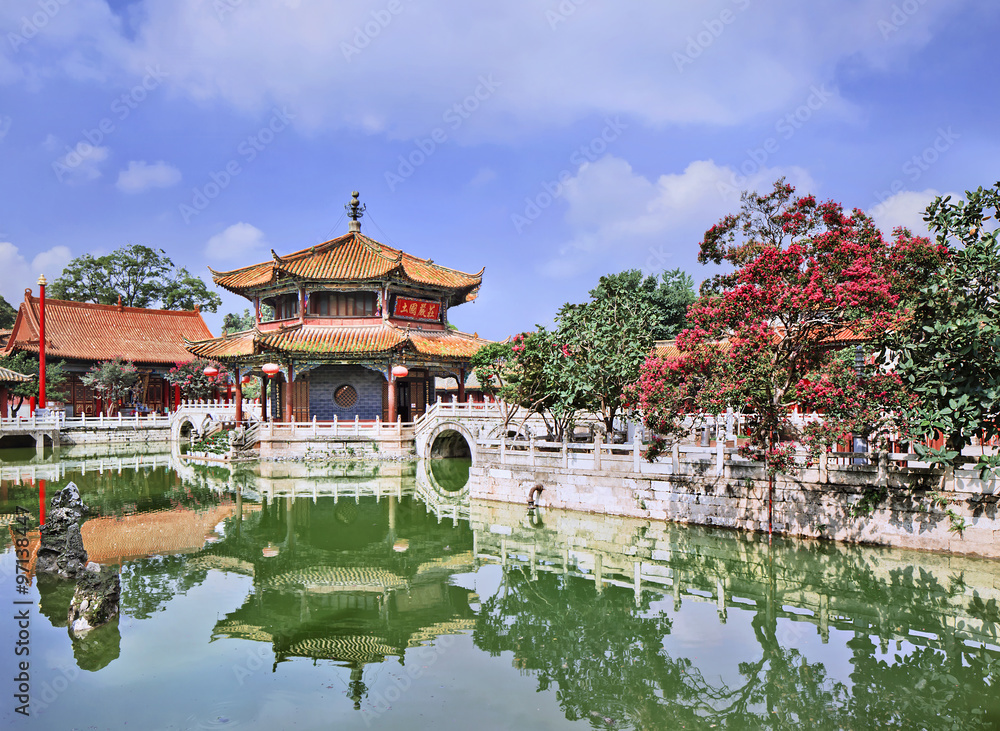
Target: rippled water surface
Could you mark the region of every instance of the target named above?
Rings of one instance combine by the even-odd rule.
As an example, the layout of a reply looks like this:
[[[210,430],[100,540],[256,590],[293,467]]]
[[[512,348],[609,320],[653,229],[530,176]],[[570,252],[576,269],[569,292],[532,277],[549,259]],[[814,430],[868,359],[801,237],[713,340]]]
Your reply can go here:
[[[0,512],[3,516],[0,594],[4,638],[0,653],[0,694],[5,728],[266,729],[380,728],[491,729],[825,728],[1000,728],[1000,562],[934,554],[785,540],[659,523],[468,501],[468,464],[265,464],[237,471],[193,466],[166,455],[48,459],[10,450],[0,454]],[[26,594],[17,594],[14,513],[20,505],[38,525],[41,490],[46,499],[72,479],[92,510],[81,527],[90,559],[121,567],[121,615],[80,641],[71,639],[65,622],[73,584],[33,575]],[[15,714],[17,627],[14,609],[29,609],[30,718]]]

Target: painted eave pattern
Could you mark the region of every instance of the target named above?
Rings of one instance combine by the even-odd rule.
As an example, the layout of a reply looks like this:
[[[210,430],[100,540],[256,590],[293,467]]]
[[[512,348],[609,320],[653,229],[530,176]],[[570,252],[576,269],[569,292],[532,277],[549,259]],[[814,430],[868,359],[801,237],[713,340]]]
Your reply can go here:
[[[296,326],[274,331],[260,332],[256,330],[195,342],[187,342],[187,350],[198,357],[223,361],[237,361],[270,352],[300,357],[319,356],[358,356],[383,354],[395,350],[408,349],[423,355],[446,359],[467,360],[489,341],[458,331],[437,331],[401,328],[386,323],[376,325],[356,326]]]

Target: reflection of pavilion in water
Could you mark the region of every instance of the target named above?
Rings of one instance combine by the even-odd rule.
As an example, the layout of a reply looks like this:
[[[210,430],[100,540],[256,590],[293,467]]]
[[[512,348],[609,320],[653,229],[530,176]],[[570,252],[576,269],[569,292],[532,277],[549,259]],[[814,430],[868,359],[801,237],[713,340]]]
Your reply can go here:
[[[477,595],[448,582],[452,575],[474,569],[468,525],[440,526],[440,518],[413,497],[412,477],[408,491],[370,496],[302,494],[268,499],[268,494],[282,485],[260,486],[265,499],[258,514],[227,526],[227,537],[191,561],[197,566],[227,569],[253,577],[254,589],[243,605],[217,622],[212,639],[233,638],[269,643],[274,655],[274,665],[297,657],[329,661],[351,668],[350,696],[358,709],[366,689],[362,676],[365,665],[396,657],[403,663],[406,649],[433,642],[437,637],[471,630],[476,622],[470,605]]]

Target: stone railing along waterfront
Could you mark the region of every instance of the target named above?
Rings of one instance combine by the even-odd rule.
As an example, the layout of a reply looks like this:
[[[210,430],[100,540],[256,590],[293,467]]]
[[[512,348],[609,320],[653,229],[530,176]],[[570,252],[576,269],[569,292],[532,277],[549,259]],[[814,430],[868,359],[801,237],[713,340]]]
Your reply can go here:
[[[641,440],[626,444],[556,442],[500,439],[479,439],[471,474],[471,498],[526,504],[537,486],[542,490],[536,498],[539,505],[595,513],[763,531],[802,536],[1000,557],[1000,523],[997,513],[999,479],[967,469],[933,470],[912,453],[828,453],[815,464],[807,464],[803,455],[796,473],[776,476],[772,490],[763,464],[742,459],[737,450],[721,441],[712,446],[676,445],[668,456],[655,463],[645,462]]]

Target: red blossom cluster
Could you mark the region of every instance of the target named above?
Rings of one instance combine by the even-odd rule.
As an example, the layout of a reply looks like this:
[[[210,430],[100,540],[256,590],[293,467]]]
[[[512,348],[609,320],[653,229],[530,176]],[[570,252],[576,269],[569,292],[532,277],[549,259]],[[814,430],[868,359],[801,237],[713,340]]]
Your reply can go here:
[[[729,408],[758,417],[748,448],[788,468],[784,455],[799,437],[787,416],[792,406],[824,411],[837,429],[860,433],[884,427],[906,397],[897,376],[880,371],[862,378],[844,362],[853,359],[854,349],[907,317],[907,303],[927,272],[947,257],[947,248],[898,228],[888,242],[867,215],[858,209],[849,213],[832,201],[820,202],[810,195],[795,197],[793,187],[779,180],[770,194],[745,194],[740,214],[728,215],[705,233],[698,260],[730,266],[730,273],[711,278],[688,312],[689,327],[677,337],[678,359],[648,359],[628,398],[644,415],[648,427],[663,435],[677,430],[678,414],[691,409],[716,414]]]

